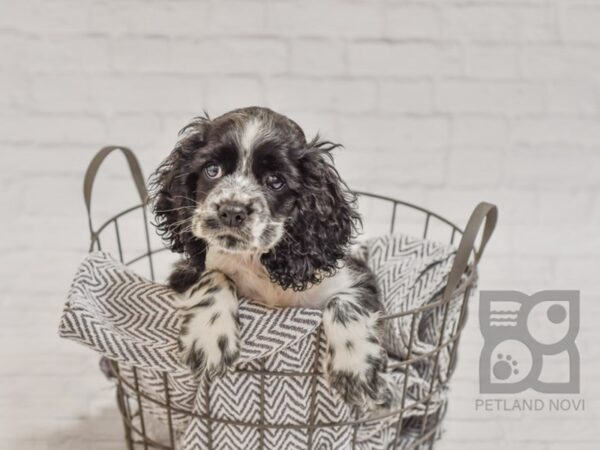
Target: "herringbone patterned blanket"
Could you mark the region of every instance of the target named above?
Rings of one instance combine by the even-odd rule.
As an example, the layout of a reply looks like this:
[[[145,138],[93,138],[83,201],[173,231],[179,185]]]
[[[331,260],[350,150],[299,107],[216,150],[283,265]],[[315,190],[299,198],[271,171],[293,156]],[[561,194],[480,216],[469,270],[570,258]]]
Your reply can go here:
[[[170,402],[178,410],[172,417],[180,447],[186,449],[252,449],[261,447],[266,450],[315,448],[320,449],[345,449],[354,440],[356,447],[365,450],[385,450],[395,437],[397,417],[373,420],[354,427],[348,425],[332,426],[337,423],[355,419],[357,414],[330,391],[321,369],[325,345],[318,339],[322,311],[305,308],[270,309],[242,298],[240,305],[241,355],[234,369],[222,378],[208,382],[204,379],[197,379],[177,360],[177,337],[180,323],[173,304],[175,293],[163,285],[146,280],[105,253],[92,253],[82,262],[73,281],[60,325],[60,336],[83,343],[103,356],[119,362],[121,377],[131,382],[124,388],[132,393],[134,384],[133,368],[137,368],[137,382],[142,392],[160,402],[165,401],[164,372],[168,381]],[[455,249],[449,246],[402,235],[374,238],[361,245],[359,252],[377,276],[386,314],[406,312],[439,299],[454,258]],[[394,364],[407,358],[412,314],[385,322],[384,344],[391,357],[390,371],[386,376],[401,389],[408,375],[401,443],[405,444],[413,439],[425,414],[438,414],[445,406],[445,393],[436,388],[426,410],[422,401],[429,393],[434,358],[427,358],[410,368],[393,370]],[[442,313],[441,307],[417,315],[417,326],[411,349],[411,355],[427,354],[438,344]],[[163,426],[167,423],[165,411],[149,400],[142,399],[144,413]],[[459,301],[452,301],[446,322],[448,331],[457,325]],[[447,351],[442,351],[438,363],[438,387],[447,371],[449,360]],[[156,439],[161,433],[153,430]],[[194,412],[193,416],[180,411]]]

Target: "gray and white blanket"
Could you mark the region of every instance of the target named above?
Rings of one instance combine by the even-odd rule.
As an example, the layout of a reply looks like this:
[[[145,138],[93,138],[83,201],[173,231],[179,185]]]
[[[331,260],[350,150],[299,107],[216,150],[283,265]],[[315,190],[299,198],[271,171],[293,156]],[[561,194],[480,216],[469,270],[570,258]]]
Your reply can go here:
[[[318,338],[321,321],[321,310],[302,308],[271,309],[242,298],[240,304],[241,355],[234,368],[222,378],[210,381],[195,377],[177,360],[177,337],[181,322],[173,305],[176,294],[167,287],[143,278],[105,253],[98,252],[89,255],[80,265],[72,284],[59,328],[62,337],[80,342],[102,355],[119,363],[120,375],[126,382],[123,388],[134,396],[135,376],[140,390],[147,396],[161,403],[165,402],[165,377],[169,388],[170,403],[175,410],[171,419],[179,441],[178,446],[184,449],[247,448],[282,449],[292,448],[345,449],[353,439],[357,448],[365,450],[386,449],[395,437],[397,417],[375,418],[357,426],[333,424],[357,419],[356,413],[330,390],[321,369],[325,354],[323,340]],[[454,259],[455,247],[402,235],[391,235],[370,239],[360,246],[360,252],[376,275],[382,295],[385,314],[403,313],[439,300]],[[434,357],[423,358],[419,363],[393,370],[395,364],[408,357],[412,313],[384,322],[384,344],[391,357],[390,371],[386,376],[401,389],[407,376],[404,419],[399,444],[411,442],[418,433],[425,414],[439,414],[445,407],[445,393],[439,386],[448,370],[449,358],[446,349],[440,353],[435,388],[426,410],[423,399],[430,393]],[[410,355],[428,355],[437,345],[440,335],[442,308],[433,308],[416,316],[416,329]],[[159,424],[167,424],[165,410],[143,396],[143,412]],[[455,328],[458,321],[460,300],[451,301],[446,324],[447,331]]]

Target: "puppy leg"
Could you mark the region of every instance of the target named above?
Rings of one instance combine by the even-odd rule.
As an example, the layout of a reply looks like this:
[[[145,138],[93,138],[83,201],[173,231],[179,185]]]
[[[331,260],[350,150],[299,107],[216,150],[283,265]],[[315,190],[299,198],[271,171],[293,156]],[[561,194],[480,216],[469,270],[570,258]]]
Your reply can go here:
[[[388,408],[393,404],[393,393],[381,374],[386,369],[387,361],[387,355],[384,349],[379,345],[377,323],[378,313],[367,309],[358,302],[356,293],[349,290],[334,296],[328,303],[323,315],[323,324],[328,346],[326,365],[325,371],[328,376],[331,387],[340,394],[347,403],[371,409]]]
[[[196,372],[206,371],[209,376],[220,376],[224,375],[228,367],[232,365],[239,355],[238,299],[233,282],[220,271],[207,271],[179,297],[177,304],[182,320],[182,325],[179,340],[180,357],[182,362]]]

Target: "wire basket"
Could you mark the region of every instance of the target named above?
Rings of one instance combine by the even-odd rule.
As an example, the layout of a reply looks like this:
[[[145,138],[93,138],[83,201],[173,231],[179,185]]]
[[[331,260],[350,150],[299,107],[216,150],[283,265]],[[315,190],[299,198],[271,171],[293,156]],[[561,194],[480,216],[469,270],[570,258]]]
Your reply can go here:
[[[367,228],[372,217],[380,231],[395,232],[397,222],[402,221],[402,228],[409,225],[425,239],[432,239],[453,244],[458,243],[456,254],[443,294],[439,300],[411,310],[382,317],[386,321],[410,317],[410,337],[407,356],[396,366],[407,371],[420,366],[425,361],[431,364],[429,390],[415,402],[406,405],[408,375],[404,379],[400,407],[374,418],[361,416],[357,409],[351,420],[328,423],[314,422],[314,414],[309,414],[310,419],[306,424],[288,425],[269,423],[265,420],[264,407],[259,421],[238,423],[244,426],[257,428],[263,436],[264,430],[273,429],[303,430],[308,433],[308,449],[313,448],[311,438],[319,428],[347,426],[354,429],[349,447],[357,450],[356,433],[358,427],[382,419],[394,419],[395,434],[389,448],[417,449],[433,447],[441,432],[441,424],[446,411],[446,404],[436,409],[434,414],[428,414],[434,392],[446,389],[456,365],[459,340],[467,318],[469,296],[477,279],[477,264],[487,243],[493,232],[497,219],[497,207],[487,203],[480,203],[473,212],[464,231],[447,219],[422,207],[385,196],[356,191],[361,209],[366,208],[363,219]],[[105,242],[111,241],[113,250],[123,264],[140,267],[145,264],[148,277],[154,281],[158,274],[157,258],[167,250],[157,239],[155,244],[148,219],[148,194],[139,164],[133,152],[125,147],[108,146],[100,150],[88,167],[84,182],[84,197],[91,236],[89,250],[107,250]],[[169,394],[171,388],[167,374],[161,374],[165,398],[155,398],[142,390],[137,367],[129,367],[132,377],[124,377],[118,363],[112,360],[102,359],[103,370],[115,378],[117,402],[125,430],[125,441],[128,449],[176,449],[177,435],[173,425],[174,414],[194,416],[209,423],[222,421],[210,415],[199,416],[190,411],[180,409],[173,405]],[[140,199],[139,203],[121,211],[96,228],[92,219],[91,206],[92,190],[98,170],[105,158],[115,150],[121,151],[125,156]],[[432,310],[440,310],[442,318],[434,350],[417,356],[412,354],[413,338],[418,331],[418,318]],[[163,410],[166,418],[166,441],[160,441],[148,431],[148,415],[144,408],[150,404]],[[138,220],[137,236],[141,227],[143,231],[143,243],[126,251],[123,223],[135,216]],[[416,425],[408,416],[408,409],[417,407],[426,412]],[[293,374],[288,376],[308,377],[313,385],[320,369],[316,363],[313,372]],[[451,324],[447,321],[449,308],[459,308],[459,318]],[[442,352],[449,360],[442,375],[439,362]],[[309,409],[314,407],[314,388],[311,397],[306,399]],[[411,433],[412,438],[408,443],[401,440],[402,434]],[[477,249],[474,242],[480,234],[480,243]],[[264,397],[264,380],[259,387]],[[263,449],[264,443],[261,439],[258,448]],[[322,333],[318,333],[317,340],[321,339]],[[270,374],[263,370],[259,375]]]

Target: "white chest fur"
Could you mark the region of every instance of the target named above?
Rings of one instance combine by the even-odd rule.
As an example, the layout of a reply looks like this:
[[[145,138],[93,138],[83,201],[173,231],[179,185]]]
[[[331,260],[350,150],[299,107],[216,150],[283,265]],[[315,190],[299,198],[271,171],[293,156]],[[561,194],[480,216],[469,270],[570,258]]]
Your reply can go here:
[[[344,267],[337,272],[333,277],[327,278],[317,285],[311,286],[304,291],[298,292],[289,289],[285,290],[271,281],[268,273],[260,261],[260,254],[241,254],[225,252],[219,250],[209,249],[206,259],[206,268],[221,271],[231,278],[235,283],[239,296],[248,298],[269,306],[290,307],[308,307],[323,308],[329,299],[335,294],[351,286],[351,278],[348,270]]]

